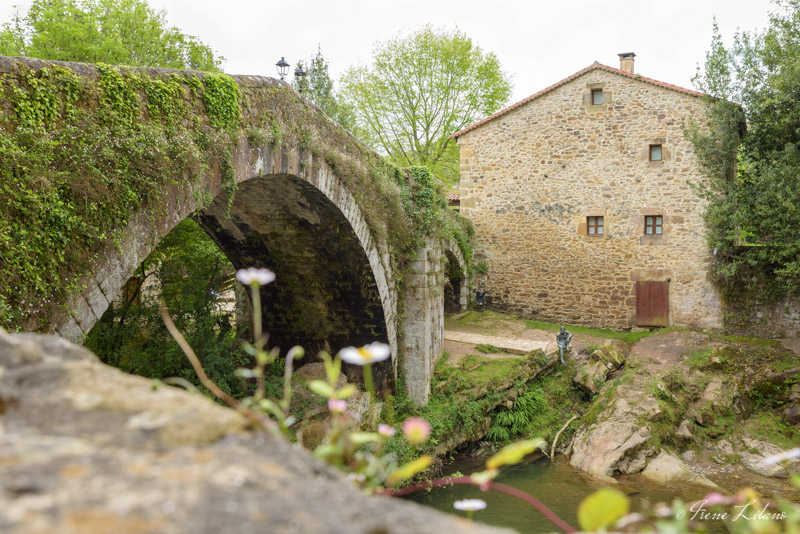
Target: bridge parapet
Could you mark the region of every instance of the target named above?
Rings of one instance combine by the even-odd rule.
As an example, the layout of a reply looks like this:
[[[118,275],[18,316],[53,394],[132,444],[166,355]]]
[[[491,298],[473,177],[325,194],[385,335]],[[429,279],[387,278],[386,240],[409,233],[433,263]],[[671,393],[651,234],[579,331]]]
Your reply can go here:
[[[57,332],[70,340],[80,341],[119,295],[122,287],[165,234],[186,217],[195,217],[237,267],[250,267],[255,260],[279,271],[279,279],[293,281],[293,290],[265,295],[308,323],[302,329],[287,328],[286,337],[297,334],[313,348],[337,350],[335,334],[350,335],[353,344],[378,336],[392,346],[395,376],[399,353],[408,364],[420,359],[429,370],[441,353],[441,311],[437,309],[444,253],[431,252],[430,241],[444,242],[456,233],[461,247],[469,239],[444,202],[423,206],[415,202],[421,189],[432,187],[391,166],[283,82],[259,76],[230,76],[166,69],[133,69],[0,56],[0,123],[2,178],[16,185],[0,190],[0,238],[6,248],[0,258],[0,327]],[[424,403],[426,387],[413,385],[418,374],[411,364],[408,384],[414,400]],[[419,287],[410,282],[420,272],[436,281]],[[399,318],[408,294],[415,299]],[[420,301],[420,315],[409,313]],[[431,228],[431,219],[443,224]],[[431,372],[418,375],[427,381]]]

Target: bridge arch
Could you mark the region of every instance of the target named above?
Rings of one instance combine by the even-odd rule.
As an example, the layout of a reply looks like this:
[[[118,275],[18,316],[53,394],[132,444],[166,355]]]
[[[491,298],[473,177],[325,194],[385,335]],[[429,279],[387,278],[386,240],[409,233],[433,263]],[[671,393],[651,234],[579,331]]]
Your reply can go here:
[[[84,278],[85,289],[67,304],[68,313],[58,318],[52,327],[64,337],[78,342],[88,333],[142,262],[164,236],[186,217],[193,216],[237,268],[260,266],[272,268],[278,275],[277,281],[262,290],[265,312],[265,329],[271,330],[271,342],[285,348],[300,343],[312,354],[324,349],[335,352],[350,344],[363,344],[376,340],[387,342],[396,356],[398,350],[396,314],[398,300],[385,243],[374,237],[362,211],[345,184],[322,158],[287,142],[278,151],[270,144],[252,145],[247,137],[241,137],[236,148],[234,173],[239,187],[230,203],[219,178],[204,191],[172,186],[165,196],[160,216],[140,215],[133,219],[123,233],[124,239],[116,246],[108,246],[97,261],[94,275]],[[204,199],[209,193],[214,200],[206,206]],[[383,375],[393,374],[388,368]]]
[[[48,188],[48,178],[59,186],[49,188],[75,225],[62,227],[41,217],[27,219],[38,208],[25,197],[11,214],[15,236],[37,231],[49,239],[40,247],[18,247],[20,254],[0,256],[4,284],[22,283],[20,287],[4,287],[15,314],[3,316],[5,326],[55,333],[80,342],[120,293],[121,289],[154,248],[179,222],[190,216],[199,221],[238,268],[249,262],[275,263],[282,281],[298,274],[298,262],[282,261],[275,254],[293,243],[276,218],[254,217],[252,213],[268,204],[271,214],[286,213],[293,217],[287,226],[319,230],[315,237],[305,236],[305,249],[318,258],[337,258],[326,286],[308,288],[305,299],[337,314],[345,308],[337,301],[352,302],[341,322],[346,326],[328,330],[330,334],[353,334],[352,343],[365,342],[382,335],[392,348],[392,369],[397,376],[401,358],[406,371],[417,362],[426,370],[441,356],[443,317],[441,306],[443,239],[461,234],[460,222],[451,220],[432,231],[419,222],[435,214],[452,218],[445,205],[416,204],[417,195],[432,184],[420,184],[391,166],[283,82],[259,76],[233,76],[166,69],[115,67],[0,56],[1,93],[0,136],[29,159],[9,159],[3,172],[39,189]],[[410,397],[425,403],[430,386],[415,382],[431,378],[428,371],[405,374]],[[311,322],[297,341],[311,341],[311,350],[319,349],[325,334]],[[24,263],[14,263],[30,252],[32,271],[48,277],[41,287],[36,276],[25,276]],[[54,143],[35,143],[29,125]],[[240,244],[251,247],[250,254],[235,258]],[[228,206],[226,191],[241,188]],[[419,316],[411,312],[415,307],[426,310]],[[230,206],[232,219],[222,215]]]

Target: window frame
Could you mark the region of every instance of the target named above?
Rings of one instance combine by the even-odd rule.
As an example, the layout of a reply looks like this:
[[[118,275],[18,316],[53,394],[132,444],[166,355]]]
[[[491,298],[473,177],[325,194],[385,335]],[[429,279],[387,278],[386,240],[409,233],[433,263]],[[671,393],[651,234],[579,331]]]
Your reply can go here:
[[[648,237],[658,237],[663,236],[664,223],[664,219],[663,215],[644,215],[644,235]],[[648,229],[652,229],[652,233],[648,233]],[[661,230],[658,232],[655,230]]]
[[[603,90],[604,89],[601,88],[597,89],[591,89],[590,100],[590,104],[593,105],[602,105],[603,103]],[[600,95],[600,102],[595,102],[595,95]]]
[[[649,161],[659,162],[663,160],[664,153],[662,144],[650,144],[649,147],[649,154],[648,152]],[[659,148],[659,158],[654,160],[653,156],[653,151],[655,148]]]
[[[594,237],[602,237],[605,235],[604,230],[604,216],[587,216],[586,219],[587,236]]]

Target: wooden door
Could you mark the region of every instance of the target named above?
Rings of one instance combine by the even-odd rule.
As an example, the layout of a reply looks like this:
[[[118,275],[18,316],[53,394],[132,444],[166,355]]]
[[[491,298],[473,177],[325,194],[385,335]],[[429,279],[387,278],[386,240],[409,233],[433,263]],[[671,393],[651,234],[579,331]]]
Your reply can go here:
[[[665,281],[637,281],[636,294],[636,326],[654,326],[665,327],[669,325],[669,282]]]

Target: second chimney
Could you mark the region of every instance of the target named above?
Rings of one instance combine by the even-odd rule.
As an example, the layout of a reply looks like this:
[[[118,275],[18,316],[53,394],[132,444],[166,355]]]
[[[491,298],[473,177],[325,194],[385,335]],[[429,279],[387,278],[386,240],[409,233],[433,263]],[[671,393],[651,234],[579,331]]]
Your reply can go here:
[[[633,74],[634,72],[634,59],[636,55],[634,52],[628,52],[624,53],[619,53],[618,55],[620,58],[620,70]]]

